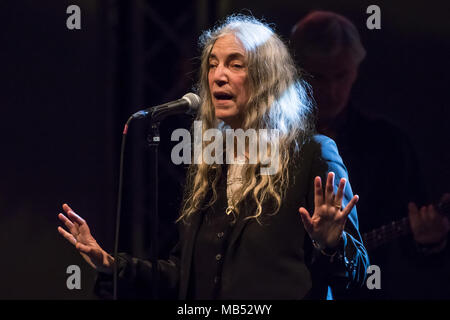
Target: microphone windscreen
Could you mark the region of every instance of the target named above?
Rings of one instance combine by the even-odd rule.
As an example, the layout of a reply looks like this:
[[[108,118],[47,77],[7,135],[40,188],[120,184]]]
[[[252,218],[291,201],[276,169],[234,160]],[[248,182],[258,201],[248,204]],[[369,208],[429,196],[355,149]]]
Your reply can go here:
[[[185,99],[189,101],[190,111],[197,111],[201,104],[201,99],[198,95],[191,92],[186,94],[183,97],[183,99]]]

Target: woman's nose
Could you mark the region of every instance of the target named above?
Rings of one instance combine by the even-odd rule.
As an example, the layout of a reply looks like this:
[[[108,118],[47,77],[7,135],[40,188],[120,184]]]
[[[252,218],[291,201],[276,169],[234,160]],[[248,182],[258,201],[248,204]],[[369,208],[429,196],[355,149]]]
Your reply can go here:
[[[214,81],[217,85],[221,86],[227,83],[228,82],[228,78],[226,73],[226,69],[222,66],[220,65],[218,66],[217,66],[215,71],[214,74]]]

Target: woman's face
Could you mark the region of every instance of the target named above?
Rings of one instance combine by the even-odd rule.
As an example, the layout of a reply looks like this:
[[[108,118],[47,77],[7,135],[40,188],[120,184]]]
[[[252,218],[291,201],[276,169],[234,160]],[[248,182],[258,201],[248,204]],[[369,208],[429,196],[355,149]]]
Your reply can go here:
[[[246,55],[245,51],[242,45],[233,34],[228,34],[217,39],[209,57],[209,63],[208,80],[213,106],[214,104],[216,118],[220,119],[229,125],[233,128],[239,128],[242,123],[242,115],[249,99],[248,78],[248,71]]]

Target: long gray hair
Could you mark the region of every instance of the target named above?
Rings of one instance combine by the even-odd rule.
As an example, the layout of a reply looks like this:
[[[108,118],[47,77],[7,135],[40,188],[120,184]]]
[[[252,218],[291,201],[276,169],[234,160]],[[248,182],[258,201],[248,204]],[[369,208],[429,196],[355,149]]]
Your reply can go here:
[[[273,205],[271,214],[275,214],[280,208],[288,180],[288,164],[292,155],[291,150],[300,151],[302,141],[313,131],[313,122],[311,118],[313,106],[308,85],[300,78],[296,67],[287,47],[268,25],[251,16],[239,15],[231,15],[225,22],[211,30],[204,32],[200,39],[202,49],[200,75],[198,89],[202,102],[197,119],[202,121],[203,130],[214,128],[224,129],[226,126],[216,118],[208,83],[209,57],[216,40],[231,33],[244,47],[246,54],[249,90],[249,99],[243,115],[242,129],[276,129],[279,133],[278,147],[279,145],[278,172],[272,175],[261,175],[259,171],[261,164],[245,164],[243,171],[243,185],[240,191],[233,194],[233,201],[236,205],[236,210],[239,214],[239,204],[248,196],[252,198],[256,204],[256,212],[247,218],[259,218],[263,212],[263,202],[270,200]],[[217,200],[217,184],[221,176],[222,166],[203,163],[193,164],[189,168],[188,181],[186,186],[184,203],[179,220],[189,216],[200,209],[207,193],[212,188],[212,197],[207,205],[211,205]],[[209,142],[203,142],[204,148]]]

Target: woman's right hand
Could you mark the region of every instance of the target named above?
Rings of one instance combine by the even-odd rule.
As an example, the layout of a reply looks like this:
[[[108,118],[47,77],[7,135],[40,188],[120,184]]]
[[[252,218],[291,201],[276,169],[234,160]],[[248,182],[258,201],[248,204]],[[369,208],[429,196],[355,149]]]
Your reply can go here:
[[[62,208],[67,215],[67,217],[61,213],[57,216],[64,224],[69,231],[68,233],[63,227],[58,227],[58,232],[72,244],[73,244],[87,262],[98,271],[111,274],[113,271],[114,258],[100,247],[97,242],[91,234],[89,227],[84,219],[77,215],[67,204],[63,204]]]

